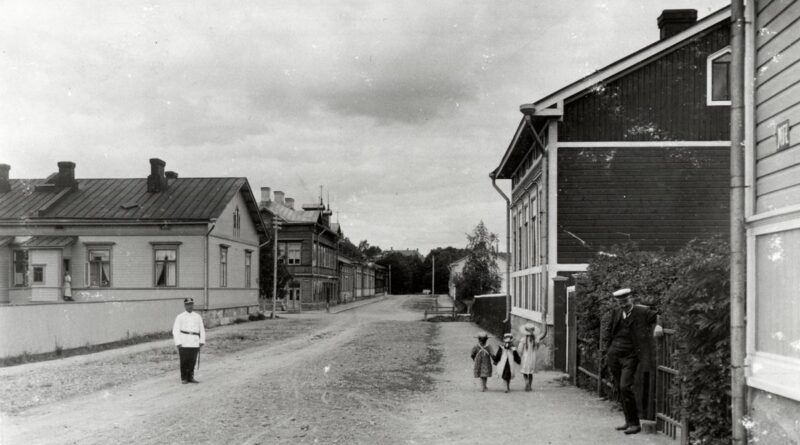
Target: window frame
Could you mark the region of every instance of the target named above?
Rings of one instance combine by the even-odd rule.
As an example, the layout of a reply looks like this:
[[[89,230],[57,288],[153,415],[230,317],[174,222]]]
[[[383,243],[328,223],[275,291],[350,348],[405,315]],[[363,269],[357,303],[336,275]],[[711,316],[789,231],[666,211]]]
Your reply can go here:
[[[111,288],[113,283],[113,244],[86,244],[86,267],[85,276],[86,280],[84,284],[88,288]],[[91,280],[92,276],[92,266],[94,262],[91,256],[92,251],[108,251],[108,279],[106,284],[93,285]],[[103,261],[100,261],[101,273]]]
[[[31,267],[31,285],[41,285],[46,284],[46,264],[32,264]],[[36,269],[41,269],[41,279],[39,280],[36,279]]]
[[[727,54],[731,55],[731,47],[728,46],[708,56],[706,64],[706,106],[731,106],[731,100],[713,100],[713,88],[714,84],[713,69],[714,61],[722,57]],[[728,84],[729,90],[728,96],[730,97],[730,78],[729,76]],[[729,63],[728,72],[730,76],[730,62]]]
[[[245,270],[244,285],[245,288],[251,288],[252,274],[252,256],[253,250],[244,250],[244,266]]]
[[[29,251],[25,249],[12,249],[11,258],[12,275],[11,279],[12,283],[12,288],[25,288],[30,287],[29,273],[28,272],[30,265],[30,258]],[[24,267],[24,272],[22,275],[22,283],[17,283],[17,253],[20,252],[24,257],[21,263]]]
[[[219,284],[219,288],[227,288],[227,270],[228,260],[229,246],[225,245],[220,245],[219,256],[220,269]]]
[[[179,287],[179,266],[180,254],[179,247],[181,243],[177,242],[172,243],[168,242],[161,242],[157,243],[151,243],[153,251],[153,288],[175,288]],[[171,261],[175,263],[175,285],[159,285],[157,273],[159,260],[155,253],[159,250],[175,250],[175,261]],[[162,262],[166,262],[166,260],[162,260]]]

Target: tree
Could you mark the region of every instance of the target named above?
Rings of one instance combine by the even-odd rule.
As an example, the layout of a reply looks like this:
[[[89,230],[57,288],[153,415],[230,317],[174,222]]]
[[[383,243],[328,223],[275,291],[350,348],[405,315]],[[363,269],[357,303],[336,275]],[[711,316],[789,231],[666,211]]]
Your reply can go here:
[[[380,247],[376,246],[370,246],[367,240],[361,240],[358,245],[358,249],[359,251],[365,259],[372,261],[376,260],[378,256],[382,251]]]
[[[456,291],[456,299],[461,301],[470,307],[475,295],[479,295],[498,292],[501,287],[501,277],[497,265],[497,253],[493,247],[497,239],[497,235],[490,232],[481,220],[471,234],[467,234],[468,243],[467,250],[467,259],[462,273],[455,277]]]
[[[445,248],[436,248],[430,251],[421,265],[421,270],[419,274],[422,287],[426,288],[430,287],[432,271],[431,270],[432,262],[432,257],[435,258],[435,278],[434,282],[435,288],[431,291],[435,294],[446,294],[449,292],[450,272],[449,264],[464,258],[467,254],[467,250],[463,248],[457,248],[449,246]]]
[[[419,293],[423,286],[420,273],[422,262],[416,255],[411,256],[407,256],[397,252],[393,252],[382,258],[378,263],[387,267],[391,266],[391,294],[402,294]]]
[[[271,299],[273,291],[274,246],[274,237],[259,250],[259,275],[260,301],[263,305],[266,299]],[[277,279],[277,291],[279,299],[284,297],[286,287],[293,277],[289,272],[285,264],[285,258],[279,258],[278,262]]]

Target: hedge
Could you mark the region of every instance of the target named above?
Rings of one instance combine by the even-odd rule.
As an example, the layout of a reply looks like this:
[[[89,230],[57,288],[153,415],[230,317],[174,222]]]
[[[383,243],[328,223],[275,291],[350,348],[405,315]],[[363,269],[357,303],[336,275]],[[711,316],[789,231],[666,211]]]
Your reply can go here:
[[[718,238],[694,240],[675,254],[640,251],[634,243],[617,246],[599,255],[590,263],[586,273],[579,276],[576,284],[577,302],[576,313],[578,338],[599,340],[602,330],[609,321],[612,305],[611,292],[625,286],[633,289],[642,304],[657,306],[661,310],[662,326],[676,330],[677,353],[674,358],[682,379],[683,389],[673,387],[672,391],[680,391],[681,404],[690,426],[689,443],[714,445],[730,442],[730,432],[729,255],[728,244]],[[584,359],[593,362],[599,353],[596,340],[581,346]]]

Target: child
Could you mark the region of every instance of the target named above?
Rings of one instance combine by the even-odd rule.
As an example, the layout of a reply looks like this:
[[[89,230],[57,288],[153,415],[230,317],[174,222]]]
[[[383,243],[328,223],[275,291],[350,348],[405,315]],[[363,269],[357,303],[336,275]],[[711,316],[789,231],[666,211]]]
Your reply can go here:
[[[498,376],[502,377],[506,384],[506,393],[510,392],[510,380],[515,376],[515,369],[521,361],[520,357],[516,349],[513,345],[513,335],[510,333],[505,333],[503,339],[504,344],[500,347],[495,355],[494,360],[498,368]]]
[[[487,377],[491,377],[492,373],[492,353],[491,346],[486,345],[488,338],[488,334],[484,332],[477,336],[478,340],[478,344],[473,347],[471,353],[471,357],[474,361],[474,378],[481,378],[482,387],[482,391],[487,391]]]
[[[521,352],[521,372],[525,381],[525,391],[532,391],[532,378],[535,371],[536,351],[547,332],[537,339],[536,335],[536,326],[532,323],[528,323],[520,328],[525,337],[520,340],[518,348]]]

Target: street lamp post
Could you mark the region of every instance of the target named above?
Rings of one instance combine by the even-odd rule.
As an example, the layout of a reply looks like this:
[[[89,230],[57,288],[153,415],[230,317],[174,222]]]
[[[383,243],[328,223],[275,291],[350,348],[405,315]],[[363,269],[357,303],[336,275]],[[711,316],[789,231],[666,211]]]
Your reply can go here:
[[[273,258],[273,307],[270,319],[275,317],[277,306],[277,279],[278,257],[278,230],[280,226],[280,222],[273,220],[274,235]]]

